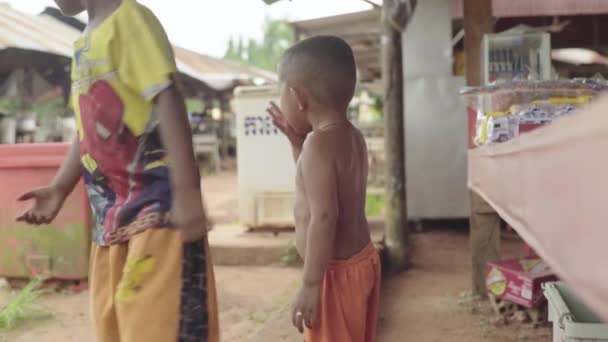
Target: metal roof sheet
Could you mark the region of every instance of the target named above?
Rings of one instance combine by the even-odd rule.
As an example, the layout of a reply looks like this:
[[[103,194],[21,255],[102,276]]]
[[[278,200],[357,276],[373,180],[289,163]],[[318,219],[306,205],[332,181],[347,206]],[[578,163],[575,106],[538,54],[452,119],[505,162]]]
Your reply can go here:
[[[21,12],[12,8],[7,4],[0,3],[0,50],[9,49],[20,49],[37,51],[71,58],[73,51],[73,43],[81,35],[80,31],[48,15],[32,15]],[[227,90],[241,83],[251,83],[256,79],[260,79],[266,82],[273,82],[277,80],[276,74],[237,63],[216,58],[198,53],[179,47],[174,46],[178,69],[185,74],[204,83],[214,89],[220,91]]]

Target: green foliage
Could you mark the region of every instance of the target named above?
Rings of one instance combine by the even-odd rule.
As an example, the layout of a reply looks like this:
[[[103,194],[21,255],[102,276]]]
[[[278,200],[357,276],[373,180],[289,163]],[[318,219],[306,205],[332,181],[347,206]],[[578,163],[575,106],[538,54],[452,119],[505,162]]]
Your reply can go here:
[[[365,211],[367,217],[375,217],[379,216],[383,213],[386,206],[385,200],[385,196],[382,194],[367,194]]]
[[[200,113],[204,110],[204,106],[203,102],[199,99],[195,98],[187,98],[186,100],[186,104],[187,112],[190,113]]]
[[[21,111],[27,110],[31,110],[32,106],[23,101],[19,99],[7,98],[0,98],[0,112],[7,114],[14,114]]]
[[[33,105],[31,109],[40,116],[53,117],[64,117],[69,115],[69,110],[68,110],[64,101],[62,97],[55,97],[45,102]]]
[[[20,322],[32,319],[38,319],[48,317],[48,315],[39,310],[35,309],[34,306],[37,301],[43,293],[40,287],[43,281],[40,279],[33,280],[17,294],[13,301],[6,306],[0,309],[0,331],[14,329]]]
[[[383,116],[383,110],[384,105],[383,100],[381,96],[373,95],[372,96],[373,100],[373,104],[370,107],[370,111],[375,115],[373,116],[377,117],[381,119]]]
[[[283,265],[286,266],[296,266],[301,264],[301,259],[294,242],[290,240],[288,243],[285,253],[281,260]]]
[[[34,104],[28,103],[20,99],[10,98],[0,98],[0,112],[8,114],[15,114],[19,112],[27,112],[31,111],[36,113],[39,117],[48,119],[52,118],[69,116],[69,112],[62,97],[56,97],[42,103]]]
[[[277,65],[284,51],[294,42],[295,38],[293,30],[285,20],[274,20],[267,18],[263,27],[264,33],[262,41],[257,41],[253,39],[244,42],[242,36],[237,39],[231,38],[228,43],[228,47],[224,57],[226,59],[240,62],[263,69],[271,71],[276,70]]]

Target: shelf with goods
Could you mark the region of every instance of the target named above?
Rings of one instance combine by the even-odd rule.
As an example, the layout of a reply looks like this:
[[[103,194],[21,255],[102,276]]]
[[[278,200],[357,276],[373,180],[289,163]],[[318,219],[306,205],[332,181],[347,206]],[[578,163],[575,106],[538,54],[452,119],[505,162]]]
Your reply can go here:
[[[580,106],[586,104],[605,89],[604,83],[587,80],[551,80],[551,48],[550,35],[543,33],[530,33],[505,32],[497,34],[486,34],[482,40],[481,53],[481,78],[484,86],[463,89],[462,94],[465,101],[468,118],[468,184],[471,191],[471,234],[474,295],[489,295],[501,300],[530,303],[530,293],[534,299],[542,297],[540,286],[547,279],[541,279],[553,269],[546,264],[542,253],[536,253],[539,246],[537,237],[525,230],[520,223],[522,212],[511,216],[483,188],[491,183],[497,191],[496,196],[512,198],[516,206],[525,211],[529,206],[526,189],[532,187],[528,173],[539,171],[528,169],[517,162],[517,157],[512,164],[495,163],[494,151],[510,145],[515,156],[520,142],[524,136],[536,134],[536,129],[568,116]],[[516,260],[500,260],[500,223],[502,219],[524,239],[526,248],[523,257]],[[476,181],[479,174],[487,184],[479,187]],[[522,284],[512,280],[524,278],[529,279]],[[536,301],[532,307],[536,309],[541,305]],[[553,192],[560,187],[552,187]],[[538,182],[543,183],[542,176]]]
[[[608,221],[608,214],[597,205],[588,201],[597,196],[596,191],[608,191],[608,181],[604,181],[600,171],[602,167],[608,167],[608,159],[602,151],[608,148],[608,120],[602,113],[608,102],[600,96],[608,90],[608,84],[602,81],[584,80],[565,80],[561,81],[520,81],[463,90],[469,116],[470,140],[468,186],[488,203],[523,239],[541,258],[523,258],[519,264],[530,263],[530,259],[541,260],[561,278],[578,285],[574,290],[597,299],[601,292],[600,280],[606,277],[605,271],[589,277],[585,269],[603,248],[589,236],[581,237],[581,225],[588,221],[587,233],[600,237],[604,235],[601,223]],[[530,277],[530,284],[514,284],[508,274],[512,269],[503,270],[505,262],[488,263],[486,282],[490,294],[515,301],[529,295],[529,287],[537,294],[542,290],[536,279],[546,276],[547,269],[536,265],[528,271],[523,267],[518,272],[527,276],[535,269],[540,271]],[[572,252],[572,246],[583,242],[594,244],[590,250]]]

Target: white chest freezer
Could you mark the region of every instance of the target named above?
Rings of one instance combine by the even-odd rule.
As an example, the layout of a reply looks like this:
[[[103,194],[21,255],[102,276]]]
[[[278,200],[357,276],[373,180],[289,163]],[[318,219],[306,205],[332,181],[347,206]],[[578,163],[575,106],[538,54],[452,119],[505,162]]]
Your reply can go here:
[[[254,228],[267,227],[290,227],[294,225],[293,218],[293,211],[295,184],[295,167],[289,142],[272,124],[271,117],[265,112],[270,100],[278,103],[278,90],[276,86],[266,87],[241,87],[236,89],[233,105],[236,115],[237,158],[239,198],[239,219],[241,224]]]

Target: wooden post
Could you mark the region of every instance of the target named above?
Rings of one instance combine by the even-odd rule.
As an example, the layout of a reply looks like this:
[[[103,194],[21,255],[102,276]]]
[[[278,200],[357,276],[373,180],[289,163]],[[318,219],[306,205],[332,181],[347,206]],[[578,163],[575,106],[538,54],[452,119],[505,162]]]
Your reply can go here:
[[[466,63],[466,81],[468,86],[477,86],[482,85],[481,52],[481,45],[484,34],[493,32],[492,4],[492,0],[464,0],[464,24],[465,36],[464,40]]]
[[[220,133],[218,138],[220,139],[220,152],[221,158],[228,158],[228,152],[230,135],[230,131],[229,122],[226,116],[228,115],[231,110],[230,103],[230,93],[222,93],[219,95],[220,103],[220,107],[222,114],[220,122]]]
[[[486,296],[485,275],[486,262],[498,259],[500,246],[500,218],[492,208],[480,197],[471,191],[470,239],[471,246],[473,294],[477,296]],[[466,75],[467,85],[472,86],[482,85],[481,54],[481,43],[485,33],[491,33],[493,29],[492,6],[492,0],[464,0],[464,9],[465,48],[466,68]]]
[[[410,263],[409,233],[407,221],[406,192],[404,119],[403,88],[403,70],[401,33],[395,30],[391,24],[389,11],[392,0],[383,0],[383,12],[382,19],[383,25],[382,48],[382,72],[384,88],[384,109],[385,139],[387,201],[385,231],[385,243],[388,268],[390,272],[396,272],[406,269]]]

